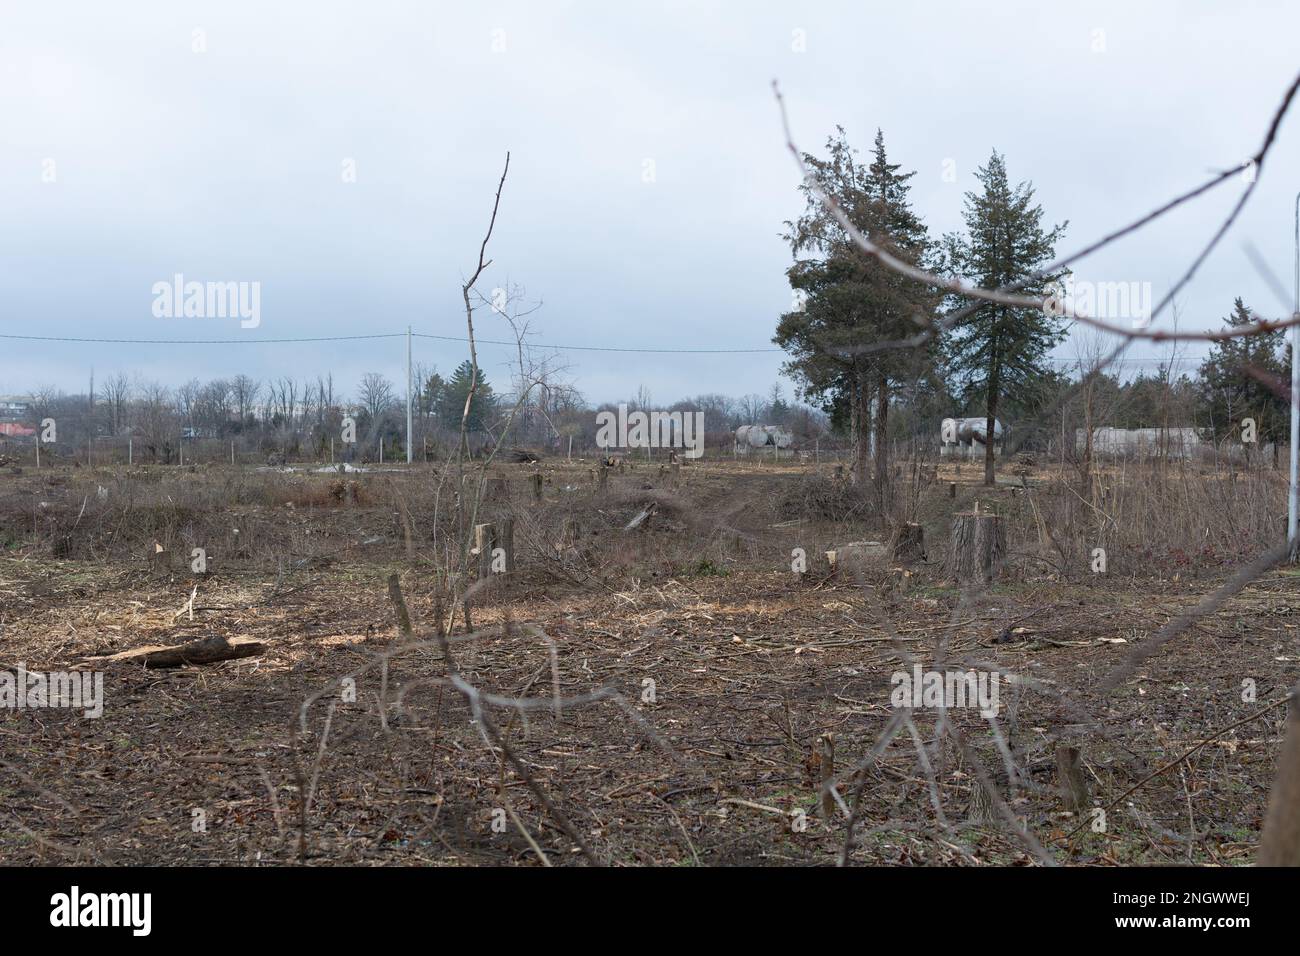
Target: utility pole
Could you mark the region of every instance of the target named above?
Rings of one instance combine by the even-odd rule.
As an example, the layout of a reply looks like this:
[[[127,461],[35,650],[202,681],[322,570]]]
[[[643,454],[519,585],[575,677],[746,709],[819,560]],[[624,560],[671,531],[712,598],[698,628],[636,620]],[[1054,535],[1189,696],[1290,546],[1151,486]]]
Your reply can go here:
[[[1300,274],[1300,193],[1297,193],[1295,208],[1295,312],[1292,319],[1298,323],[1291,327],[1291,387],[1290,420],[1290,469],[1288,527],[1288,540],[1290,544],[1290,559],[1295,560],[1297,555],[1297,508],[1300,477],[1300,354]]]
[[[407,342],[408,346],[407,367],[407,415],[406,438],[406,455],[408,464],[413,463],[413,421],[412,398],[412,327],[408,325]]]

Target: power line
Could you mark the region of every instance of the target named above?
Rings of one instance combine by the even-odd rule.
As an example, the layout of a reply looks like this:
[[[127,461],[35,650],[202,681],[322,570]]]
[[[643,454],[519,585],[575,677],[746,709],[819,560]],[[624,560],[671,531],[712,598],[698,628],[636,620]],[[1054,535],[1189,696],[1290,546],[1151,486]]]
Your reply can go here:
[[[28,335],[0,334],[0,339],[72,343],[105,344],[199,345],[278,344],[360,340],[404,337],[406,333],[376,334],[341,336],[265,339],[203,340],[137,339],[38,336]]]
[[[406,337],[406,332],[359,335],[261,339],[250,338],[214,340],[138,339],[75,337],[0,334],[0,339],[48,342],[93,344],[196,345],[285,344],[395,338]],[[777,348],[727,349],[689,349],[555,345],[531,343],[537,347],[569,351],[681,354],[745,354],[782,352]],[[420,333],[412,333],[413,337],[468,344],[468,338]],[[476,344],[515,346],[517,342],[476,338]]]
[[[249,338],[213,340],[141,339],[45,336],[8,334],[0,333],[0,339],[59,343],[161,345],[233,345],[290,344],[405,338],[406,332],[355,335],[282,338]],[[685,349],[663,348],[584,346],[560,344],[532,343],[535,347],[566,351],[643,354],[771,354],[785,351],[778,348],[723,349],[719,348]],[[1169,359],[1121,358],[1111,364],[1157,366],[1171,363]],[[446,336],[423,333],[412,333],[412,337],[468,344],[467,337]],[[511,341],[475,338],[477,344],[515,347],[518,343]],[[1186,364],[1203,361],[1203,355],[1174,358],[1173,364]],[[1061,359],[1047,359],[1053,364],[1065,367],[1076,365],[1077,360]]]
[[[743,354],[783,352],[778,348],[722,349],[683,349],[661,348],[583,346],[537,343],[526,343],[536,347],[568,351],[680,354]],[[414,333],[415,337],[467,343],[467,338]],[[476,338],[475,343],[482,344],[516,346],[516,342]]]

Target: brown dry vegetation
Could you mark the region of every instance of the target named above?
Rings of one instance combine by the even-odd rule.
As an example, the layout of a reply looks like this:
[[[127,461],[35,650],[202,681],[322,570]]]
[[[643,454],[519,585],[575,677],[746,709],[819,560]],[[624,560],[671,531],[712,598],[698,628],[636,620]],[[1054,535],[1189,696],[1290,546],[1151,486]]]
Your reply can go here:
[[[1048,855],[1060,863],[1251,863],[1285,718],[1280,708],[1244,724],[1125,795],[1156,768],[1283,695],[1299,674],[1297,573],[1276,570],[1169,644],[1108,698],[1095,688],[1130,649],[1279,537],[1285,485],[1268,469],[1130,466],[1099,470],[1089,488],[1041,469],[987,490],[973,466],[941,465],[936,481],[904,467],[899,505],[925,528],[930,560],[901,582],[888,565],[834,578],[819,555],[830,546],[886,534],[825,467],[721,462],[668,470],[637,463],[599,494],[590,464],[544,464],[544,503],[531,501],[525,464],[495,469],[511,480],[509,499],[485,507],[515,514],[518,570],[474,598],[474,632],[451,635],[460,675],[484,692],[535,701],[531,708],[489,707],[496,729],[556,809],[550,811],[499,747],[483,739],[433,640],[449,509],[431,468],[339,476],[197,467],[42,471],[0,475],[0,668],[91,668],[90,656],[215,634],[259,637],[271,646],[265,656],[164,672],[108,663],[102,720],[62,710],[0,712],[0,862],[531,864],[581,861],[567,819],[598,862],[612,864],[834,864],[845,842],[845,816],[819,817],[817,740],[832,733],[845,804],[862,794],[852,863],[957,864],[1034,862],[1029,843],[1009,823],[972,820],[973,756]],[[964,755],[946,734],[922,762],[908,732],[852,775],[891,718],[891,673],[937,660],[986,664],[1025,679],[1004,686],[996,726],[972,710],[948,712],[971,750]],[[1009,524],[1010,563],[990,591],[961,593],[941,573],[951,513],[979,502]],[[1055,788],[1056,744],[1079,745],[1095,803],[1111,804],[1105,834],[1080,829]],[[385,581],[398,571],[419,646],[398,639]],[[936,744],[936,713],[918,709],[914,724],[926,745]],[[191,548],[206,548],[210,573],[199,579],[188,571]],[[619,696],[555,708],[551,703],[604,689]],[[635,532],[622,527],[651,501],[657,512]],[[808,552],[809,574],[790,572],[792,548]],[[1107,549],[1108,573],[1089,571],[1092,548]],[[1242,702],[1244,680],[1257,682],[1257,703]],[[192,617],[177,614],[198,584]],[[342,697],[348,674],[355,680],[356,702]]]

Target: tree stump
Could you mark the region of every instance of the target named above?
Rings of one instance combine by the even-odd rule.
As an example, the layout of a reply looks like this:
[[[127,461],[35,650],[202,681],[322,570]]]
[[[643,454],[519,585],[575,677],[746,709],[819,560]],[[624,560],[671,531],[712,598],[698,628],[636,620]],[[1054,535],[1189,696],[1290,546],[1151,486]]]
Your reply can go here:
[[[1059,785],[1065,807],[1076,814],[1085,813],[1091,802],[1089,790],[1082,768],[1079,748],[1062,745],[1057,747],[1055,752]]]
[[[566,516],[562,522],[559,541],[556,547],[557,555],[562,555],[571,548],[577,548],[582,535],[582,528],[580,520],[573,516]]]
[[[895,567],[890,570],[890,592],[894,597],[899,598],[905,596],[912,582],[913,572],[903,567]]]
[[[509,495],[508,488],[508,483],[506,479],[502,477],[489,477],[485,479],[484,501],[493,502],[500,502],[508,500]]]
[[[847,574],[858,577],[877,566],[890,552],[886,545],[875,541],[859,541],[839,546],[825,553],[832,573],[836,575]]]
[[[971,793],[968,815],[968,822],[975,825],[988,825],[994,823],[997,819],[997,814],[992,800],[988,792],[976,776],[972,774]]]
[[[493,552],[499,545],[495,526],[489,523],[474,525],[474,534],[475,550],[478,561],[478,577],[480,581],[486,580],[492,575],[492,560]]]
[[[833,734],[825,733],[819,737],[817,746],[820,759],[820,777],[819,781],[821,793],[820,806],[822,817],[828,824],[833,820],[835,807],[835,798],[831,790],[835,774],[834,741]]]
[[[408,609],[401,590],[399,577],[398,573],[391,573],[387,582],[389,598],[393,605],[399,636],[404,637],[410,637],[413,632]]]
[[[503,570],[507,572],[515,571],[515,557],[513,545],[513,540],[515,520],[513,516],[508,515],[501,518],[497,537],[498,541],[497,547],[501,548],[503,552]]]
[[[530,478],[532,486],[533,498],[536,503],[541,503],[543,499],[543,475],[539,472],[533,472]]]
[[[909,564],[919,560],[923,562],[927,558],[924,542],[924,529],[920,524],[908,522],[899,526],[894,542],[893,553],[894,561],[903,564]]]
[[[960,584],[989,585],[999,571],[1006,552],[1005,529],[1000,516],[978,512],[978,503],[976,511],[954,514],[948,560],[948,574]]]

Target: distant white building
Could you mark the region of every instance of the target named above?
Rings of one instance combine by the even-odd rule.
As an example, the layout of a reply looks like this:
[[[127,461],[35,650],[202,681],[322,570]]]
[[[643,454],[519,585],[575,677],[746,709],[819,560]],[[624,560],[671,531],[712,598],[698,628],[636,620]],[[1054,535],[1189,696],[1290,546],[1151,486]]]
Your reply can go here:
[[[1203,444],[1195,428],[1152,428],[1124,429],[1104,427],[1093,430],[1092,447],[1094,454],[1133,458],[1162,456],[1190,459]],[[1083,451],[1086,445],[1087,429],[1076,429],[1076,451]]]
[[[0,420],[15,420],[23,418],[29,413],[30,403],[27,399],[15,396],[0,396]]]

